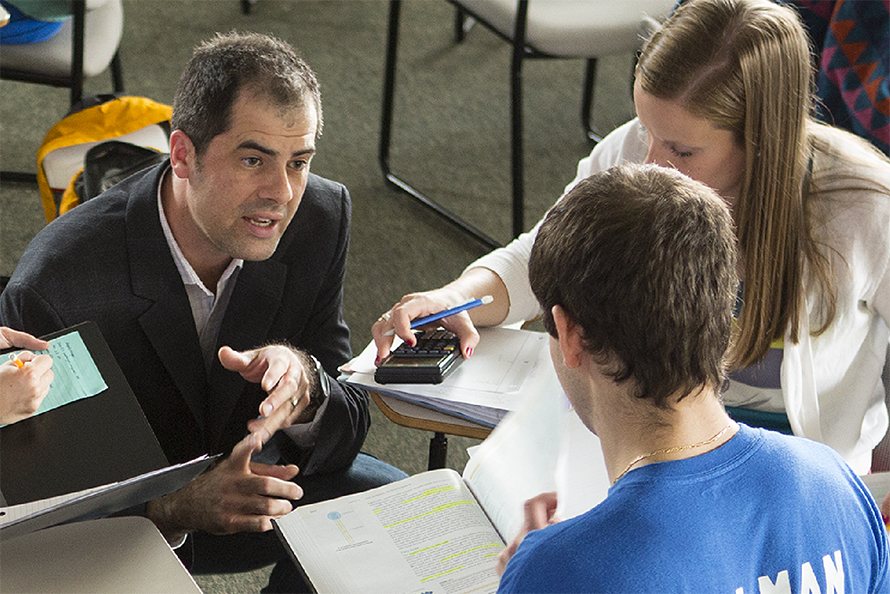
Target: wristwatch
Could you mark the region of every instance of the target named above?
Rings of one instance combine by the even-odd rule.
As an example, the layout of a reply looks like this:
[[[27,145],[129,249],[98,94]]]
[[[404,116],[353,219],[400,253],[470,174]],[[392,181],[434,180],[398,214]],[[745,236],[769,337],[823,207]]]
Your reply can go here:
[[[330,380],[319,360],[311,354],[307,354],[315,368],[318,380],[313,384],[310,396],[310,402],[307,408],[314,414],[321,406],[330,395]]]

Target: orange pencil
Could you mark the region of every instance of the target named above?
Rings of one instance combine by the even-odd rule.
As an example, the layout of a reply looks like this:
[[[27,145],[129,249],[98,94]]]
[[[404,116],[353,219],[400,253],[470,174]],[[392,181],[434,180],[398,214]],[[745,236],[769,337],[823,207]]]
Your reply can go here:
[[[18,358],[18,354],[16,353],[10,353],[9,358],[16,366],[20,369],[24,367],[24,362]]]

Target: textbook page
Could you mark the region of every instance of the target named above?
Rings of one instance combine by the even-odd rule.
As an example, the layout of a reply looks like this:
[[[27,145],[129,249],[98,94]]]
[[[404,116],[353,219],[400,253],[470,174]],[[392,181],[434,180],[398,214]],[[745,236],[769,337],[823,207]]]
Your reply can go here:
[[[877,472],[868,474],[859,477],[866,486],[879,506],[890,491],[890,472]]]
[[[181,488],[204,471],[217,456],[203,455],[191,461],[155,470],[123,481],[36,501],[0,508],[0,538],[4,539],[69,522],[103,517],[165,495]]]
[[[507,542],[511,542],[523,524],[525,501],[541,493],[554,491],[558,493],[557,515],[563,520],[584,513],[605,499],[610,485],[599,439],[585,427],[571,406],[560,385],[551,364],[547,379],[539,383],[517,411],[508,415],[494,431],[472,452],[463,474],[465,480],[494,524]]]
[[[548,377],[535,387],[515,413],[510,413],[472,453],[463,473],[463,477],[494,524],[507,542],[512,541],[524,522],[524,501],[541,493],[556,490],[555,471],[559,453],[559,424],[562,413],[560,395],[562,391],[551,365]]]
[[[274,526],[318,592],[385,592],[389,594],[416,594],[423,591],[432,594],[484,594],[497,592],[498,580],[496,573],[497,554],[505,547],[504,542],[487,518],[460,476],[454,470],[442,469],[423,473],[368,491],[298,508],[284,517],[273,521]]]
[[[67,494],[36,501],[18,504],[10,506],[0,506],[0,532],[5,538],[4,528],[9,525],[13,525],[24,520],[30,519],[41,513],[63,506],[69,502],[74,501],[105,490],[108,487],[100,486],[73,493]]]
[[[560,445],[555,474],[558,496],[557,515],[564,520],[580,515],[602,502],[606,497],[611,484],[605,464],[601,443],[598,437],[588,429],[571,407],[564,395],[564,412],[561,416],[560,425]]]

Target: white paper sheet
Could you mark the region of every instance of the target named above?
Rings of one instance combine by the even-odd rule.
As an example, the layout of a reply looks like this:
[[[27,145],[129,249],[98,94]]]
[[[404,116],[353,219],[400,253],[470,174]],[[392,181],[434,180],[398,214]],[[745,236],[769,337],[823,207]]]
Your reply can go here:
[[[481,339],[471,358],[462,362],[441,384],[378,384],[373,376],[376,349],[372,341],[361,354],[342,368],[344,372],[340,379],[371,390],[413,402],[494,427],[508,411],[516,410],[526,395],[539,389],[540,385],[547,382],[553,368],[549,358],[548,339],[545,333],[505,328],[481,328]]]

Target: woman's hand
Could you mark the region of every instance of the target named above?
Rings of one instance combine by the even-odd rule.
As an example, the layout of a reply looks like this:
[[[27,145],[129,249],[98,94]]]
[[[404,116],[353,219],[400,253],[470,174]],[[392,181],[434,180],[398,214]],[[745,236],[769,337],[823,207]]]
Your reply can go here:
[[[389,355],[395,334],[411,345],[415,344],[414,334],[410,327],[411,320],[437,313],[490,294],[494,300],[490,303],[434,322],[455,334],[460,338],[462,354],[465,358],[470,357],[480,338],[475,326],[495,326],[505,319],[509,310],[509,297],[503,281],[491,270],[484,268],[471,268],[454,281],[439,289],[406,295],[389,310],[382,315],[372,327],[372,335],[377,348],[377,364]]]

